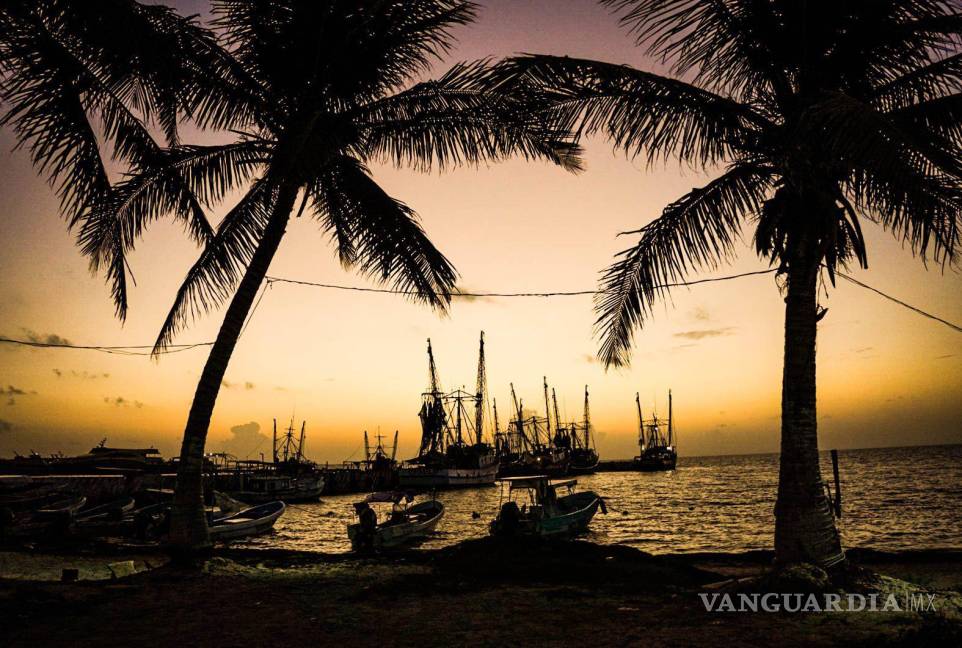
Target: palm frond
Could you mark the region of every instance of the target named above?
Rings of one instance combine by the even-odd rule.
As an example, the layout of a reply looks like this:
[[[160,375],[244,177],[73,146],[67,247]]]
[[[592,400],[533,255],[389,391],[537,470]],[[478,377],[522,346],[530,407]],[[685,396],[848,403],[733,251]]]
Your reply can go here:
[[[776,4],[748,0],[602,0],[602,4],[621,14],[620,21],[651,56],[669,63],[674,74],[680,77],[692,76],[694,84],[743,99],[762,94],[771,94],[784,102],[791,94],[793,82],[789,71],[784,64],[786,59],[785,24]]]
[[[641,237],[637,244],[619,254],[615,262],[603,272],[595,307],[597,314],[596,331],[601,343],[599,356],[606,367],[628,365],[634,332],[651,313],[655,301],[671,294],[668,284],[681,281],[692,270],[715,267],[730,257],[739,234],[742,220],[757,212],[774,180],[774,171],[768,167],[751,164],[738,164],[704,187],[698,188],[666,207],[661,216],[639,230]]]
[[[337,242],[341,262],[380,282],[389,284],[416,301],[426,303],[441,311],[446,310],[458,275],[450,263],[432,244],[421,227],[413,210],[390,196],[375,182],[364,165],[355,159],[344,156],[334,162],[309,187],[318,217]]]
[[[962,154],[953,143],[920,129],[904,130],[869,106],[843,94],[830,94],[805,116],[812,133],[818,133],[820,146],[849,171],[843,185],[858,210],[874,215],[879,222],[924,258],[930,250],[937,262],[951,261],[959,246],[959,232],[962,227],[962,193],[959,189],[962,178]]]
[[[747,141],[754,139],[758,129],[770,127],[768,120],[752,107],[685,82],[624,66],[585,60],[542,55],[527,55],[509,60],[499,67],[497,74],[503,84],[517,83],[540,89],[551,105],[552,122],[563,130],[584,133],[604,132],[620,147],[633,156],[645,152],[650,162],[675,156],[684,162],[710,164],[732,155]]]
[[[491,70],[486,60],[456,65],[436,80],[418,84],[408,90],[361,107],[353,114],[362,138],[361,152],[368,156],[423,170],[500,160],[517,154],[529,159],[543,158],[574,171],[580,170],[580,150],[571,140],[570,135],[550,122],[548,111],[549,103],[536,92],[519,92],[520,86],[506,91],[492,86],[489,80]]]
[[[219,306],[229,298],[251,260],[265,229],[275,201],[275,192],[270,184],[258,180],[243,198],[228,213],[218,227],[216,234],[208,243],[188,273],[162,326],[153,350],[154,355],[163,350],[171,343],[178,332],[199,316]]]

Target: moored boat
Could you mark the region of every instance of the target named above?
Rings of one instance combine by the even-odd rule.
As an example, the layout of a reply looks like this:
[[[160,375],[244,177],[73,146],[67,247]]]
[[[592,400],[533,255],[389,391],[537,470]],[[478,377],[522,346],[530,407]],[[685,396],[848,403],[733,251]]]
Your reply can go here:
[[[584,531],[599,508],[606,513],[603,500],[592,491],[574,492],[577,480],[552,481],[546,475],[506,478],[501,480],[502,489],[498,515],[490,525],[491,535],[510,536],[558,537],[573,535]],[[504,491],[507,485],[507,497]],[[519,499],[519,492],[524,494]]]
[[[639,424],[639,447],[640,453],[633,461],[635,470],[646,472],[675,470],[677,462],[677,450],[675,440],[675,433],[672,417],[672,397],[670,389],[668,396],[669,410],[667,423],[654,415],[649,419],[643,419],[639,396],[636,392],[636,402]]]
[[[276,501],[243,510],[237,513],[213,520],[208,526],[209,536],[212,541],[224,541],[259,535],[270,531],[279,517],[285,512],[287,506],[281,501]]]
[[[372,493],[362,501],[355,504],[355,510],[359,521],[347,527],[348,536],[355,551],[369,549],[383,549],[396,547],[422,539],[434,531],[444,514],[444,505],[435,499],[413,504],[413,495],[401,492]],[[373,503],[391,503],[392,509],[383,522],[378,522],[376,512],[369,506]]]
[[[487,388],[484,355],[484,336],[482,331],[478,367],[477,392],[472,394],[460,389],[450,393],[443,393],[440,387],[430,339],[428,345],[430,387],[422,396],[422,405],[419,415],[422,427],[422,437],[418,456],[403,463],[398,470],[398,483],[403,488],[444,488],[489,485],[493,484],[498,472],[498,458],[492,447],[485,442],[483,433]],[[473,413],[467,409],[473,405]]]

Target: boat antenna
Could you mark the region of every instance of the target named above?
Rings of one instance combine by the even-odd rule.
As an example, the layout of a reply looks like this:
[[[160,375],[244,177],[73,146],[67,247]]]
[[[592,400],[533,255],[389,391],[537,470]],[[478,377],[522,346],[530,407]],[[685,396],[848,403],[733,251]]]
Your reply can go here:
[[[485,365],[484,344],[484,331],[481,331],[480,336],[476,394],[475,411],[475,422],[476,442],[479,446],[482,443],[483,419],[485,396],[487,389],[486,369]]]
[[[551,437],[551,417],[549,404],[548,391],[548,385],[546,380],[546,376],[543,377],[544,396],[546,411],[546,433],[549,441]],[[557,428],[558,423],[557,418],[555,422]]]

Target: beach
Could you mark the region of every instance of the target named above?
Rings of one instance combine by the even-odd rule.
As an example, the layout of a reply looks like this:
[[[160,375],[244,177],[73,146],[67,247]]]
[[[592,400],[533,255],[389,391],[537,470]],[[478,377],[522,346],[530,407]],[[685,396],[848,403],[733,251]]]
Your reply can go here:
[[[535,645],[618,646],[743,645],[824,646],[844,643],[853,646],[957,645],[962,637],[962,551],[890,552],[851,549],[849,559],[859,567],[858,583],[844,591],[889,592],[906,587],[934,595],[935,611],[811,613],[708,612],[698,594],[736,591],[769,568],[773,554],[762,551],[728,554],[651,555],[629,547],[584,542],[508,545],[484,539],[436,550],[424,550],[371,558],[278,550],[219,549],[200,569],[186,571],[167,565],[124,578],[68,583],[5,579],[0,584],[0,614],[3,618],[3,646],[131,644],[221,646],[254,645],[474,645],[478,646]]]

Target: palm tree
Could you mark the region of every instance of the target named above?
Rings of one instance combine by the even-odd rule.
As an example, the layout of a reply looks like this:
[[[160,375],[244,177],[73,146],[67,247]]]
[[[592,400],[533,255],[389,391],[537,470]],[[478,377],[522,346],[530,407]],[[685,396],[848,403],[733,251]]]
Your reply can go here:
[[[146,223],[165,214],[188,211],[188,199],[210,207],[241,186],[247,190],[206,240],[204,250],[186,276],[157,340],[154,352],[161,353],[180,330],[196,317],[227,302],[226,313],[197,386],[183,438],[170,531],[170,545],[188,555],[208,543],[202,500],[202,470],[206,437],[217,395],[242,328],[293,213],[313,216],[331,236],[343,265],[390,284],[441,311],[446,308],[457,277],[452,265],[427,239],[412,209],[387,194],[373,179],[367,165],[381,160],[425,170],[516,155],[549,160],[570,169],[578,169],[577,149],[545,124],[538,95],[524,88],[508,96],[489,87],[487,63],[459,64],[435,81],[411,83],[452,46],[451,28],[474,19],[474,3],[447,0],[337,1],[320,3],[306,0],[263,2],[224,0],[214,3],[214,24],[223,48],[205,48],[208,85],[190,90],[187,111],[198,123],[237,134],[230,143],[208,146],[176,144],[139,163],[102,199],[83,203],[90,212],[84,240],[94,258],[109,260],[119,313],[126,303],[125,258]]]
[[[775,550],[778,563],[811,562],[831,566],[845,561],[819,469],[816,421],[816,327],[826,310],[818,305],[818,288],[851,262],[868,267],[860,221],[868,220],[890,232],[924,260],[932,259],[943,267],[952,264],[959,250],[962,119],[962,54],[958,54],[962,16],[960,3],[936,0],[854,0],[831,2],[788,0],[607,0],[649,55],[667,64],[670,76],[595,61],[536,55],[514,58],[498,72],[504,82],[521,79],[554,94],[554,116],[560,124],[608,136],[630,156],[644,155],[650,161],[671,158],[723,173],[667,206],[659,217],[638,230],[639,240],[604,271],[596,304],[601,359],[610,367],[628,363],[633,334],[651,316],[653,304],[692,271],[714,268],[732,256],[744,224],[753,224],[756,253],[778,268],[786,299],[780,471],[775,518]]]
[[[111,281],[119,318],[126,317],[126,265],[123,257],[107,255],[94,232],[109,224],[98,221],[98,207],[114,199],[111,174],[148,167],[159,169],[165,167],[165,154],[152,133],[161,132],[168,145],[178,143],[178,113],[189,112],[211,100],[212,86],[207,68],[216,67],[216,40],[193,19],[181,17],[166,7],[141,4],[132,0],[106,0],[96,3],[79,3],[68,0],[13,1],[0,2],[0,126],[11,126],[20,146],[28,148],[33,163],[57,190],[63,215],[95,270],[103,269]],[[184,221],[188,233],[199,242],[205,242],[213,233],[202,208],[185,182],[178,182],[176,169],[169,168],[171,212]],[[110,233],[117,239],[132,234],[113,228]]]

